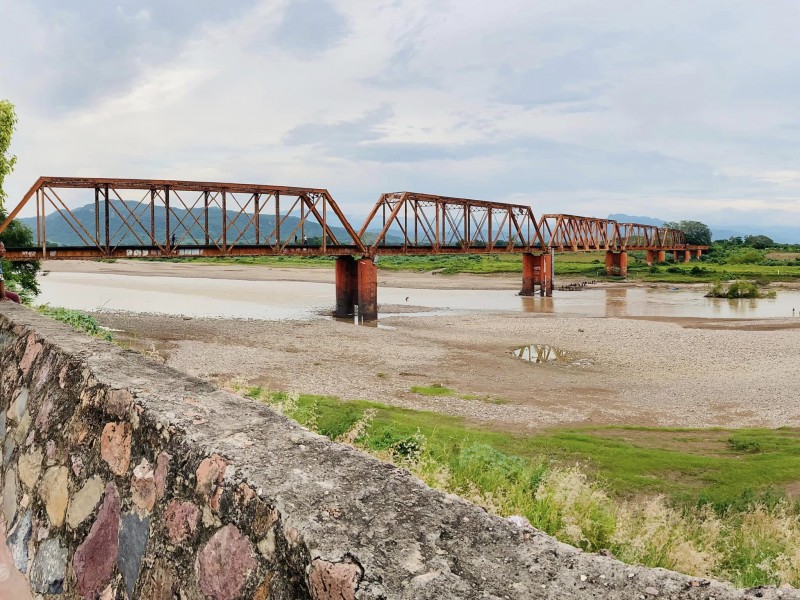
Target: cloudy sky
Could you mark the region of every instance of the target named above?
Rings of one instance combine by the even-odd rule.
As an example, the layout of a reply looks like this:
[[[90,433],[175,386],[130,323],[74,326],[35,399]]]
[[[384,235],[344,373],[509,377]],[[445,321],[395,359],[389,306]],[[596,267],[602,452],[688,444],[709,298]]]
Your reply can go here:
[[[558,0],[497,0],[225,0],[0,0],[0,95],[16,104],[20,122],[12,148],[20,162],[5,186],[12,206],[39,175],[194,179],[327,187],[349,215],[363,215],[383,191],[407,190],[532,204],[536,212],[564,212],[603,216],[613,212],[723,223],[798,224],[800,215],[800,3],[795,0]]]

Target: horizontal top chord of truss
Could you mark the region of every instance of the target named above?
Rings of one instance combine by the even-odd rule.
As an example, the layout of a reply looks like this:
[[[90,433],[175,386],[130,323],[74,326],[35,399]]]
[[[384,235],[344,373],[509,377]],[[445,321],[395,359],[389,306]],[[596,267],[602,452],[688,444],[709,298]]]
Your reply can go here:
[[[365,253],[365,248],[336,203],[325,189],[230,183],[128,179],[40,177],[0,227],[1,232],[31,199],[36,199],[36,237],[41,256],[36,252],[36,258],[84,258],[138,256],[211,256],[289,254],[331,255]],[[47,247],[47,227],[68,231],[80,243],[69,247]],[[77,201],[94,207],[87,211],[71,210]],[[123,199],[123,190],[129,198],[132,189],[141,193],[139,200]]]
[[[359,235],[367,244],[371,254],[489,253],[526,251],[534,247],[544,249],[544,243],[531,207],[527,206],[409,192],[384,193],[373,208],[359,231]],[[372,238],[369,232],[379,228],[379,232]]]

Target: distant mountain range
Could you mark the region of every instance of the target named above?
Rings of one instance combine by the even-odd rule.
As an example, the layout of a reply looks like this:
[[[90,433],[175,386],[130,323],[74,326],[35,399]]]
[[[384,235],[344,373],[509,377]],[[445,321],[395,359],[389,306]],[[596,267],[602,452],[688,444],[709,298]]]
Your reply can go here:
[[[115,209],[109,214],[109,230],[111,234],[111,244],[115,246],[140,245],[149,245],[150,210],[149,205],[133,201],[116,200],[111,202]],[[175,234],[177,245],[200,245],[205,243],[204,222],[204,212],[201,207],[191,210],[172,208],[170,216],[170,230]],[[67,246],[81,246],[86,244],[60,213],[47,214],[46,227],[47,242]],[[247,224],[252,215],[227,210],[228,231],[227,238],[229,244],[239,238],[238,245],[254,244],[256,240],[255,222]],[[95,205],[91,203],[71,211],[74,216],[93,237],[95,233]],[[210,239],[220,239],[222,234],[222,209],[217,207],[210,207],[208,213]],[[300,228],[295,231],[300,219],[294,216],[287,216],[281,225],[281,241],[285,241],[296,235],[302,241]],[[154,217],[156,239],[162,244],[166,240],[165,217],[165,207],[156,205]],[[275,225],[275,215],[262,214],[259,218],[259,235],[261,243],[265,243],[266,236],[273,232]],[[311,216],[305,223],[304,232],[308,238],[322,237],[322,228]],[[350,237],[342,226],[330,226],[331,230],[341,244],[352,244]],[[18,219],[36,232],[36,217]],[[101,244],[104,239],[104,214],[101,207],[100,224]],[[125,221],[132,225],[138,237],[126,228],[120,215],[125,216]],[[144,229],[130,216],[130,212],[134,213]],[[80,227],[76,227],[86,239],[90,237]],[[274,243],[274,235],[270,243]]]
[[[712,240],[727,239],[731,237],[744,237],[750,235],[765,235],[778,243],[800,243],[800,226],[763,226],[743,224],[730,224],[722,225],[710,223],[706,223],[712,231]],[[619,213],[609,215],[607,218],[621,222],[630,222],[660,226],[666,221],[651,217],[630,215]]]

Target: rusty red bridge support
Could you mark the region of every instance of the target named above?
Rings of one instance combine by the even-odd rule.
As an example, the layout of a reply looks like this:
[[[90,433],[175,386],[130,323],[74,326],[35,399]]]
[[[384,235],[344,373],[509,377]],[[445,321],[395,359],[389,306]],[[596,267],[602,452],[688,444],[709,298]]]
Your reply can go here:
[[[628,256],[626,251],[617,252],[607,251],[605,263],[607,275],[617,275],[621,277],[627,277]]]
[[[539,254],[523,253],[522,258],[523,271],[522,278],[522,288],[519,295],[528,296],[535,295],[538,287],[539,294],[543,296],[551,296],[553,289],[553,263],[551,254]]]
[[[358,317],[368,321],[375,321],[378,315],[377,300],[377,267],[371,258],[362,258],[356,261],[353,256],[341,256],[336,258],[336,305],[335,316],[341,318],[353,316],[358,306]]]

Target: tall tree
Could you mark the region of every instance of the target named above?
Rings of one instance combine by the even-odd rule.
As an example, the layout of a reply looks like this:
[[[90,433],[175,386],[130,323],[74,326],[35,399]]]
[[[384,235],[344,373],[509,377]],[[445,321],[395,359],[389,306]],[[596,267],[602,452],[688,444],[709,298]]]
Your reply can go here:
[[[685,234],[687,243],[695,245],[711,245],[711,232],[709,227],[705,224],[699,221],[683,220],[682,221],[666,223],[665,227],[683,230]]]
[[[5,213],[4,204],[6,196],[3,186],[5,177],[13,171],[16,161],[16,156],[9,156],[8,151],[11,143],[11,139],[17,122],[17,118],[14,106],[11,102],[5,99],[0,99],[0,213]]]
[[[5,99],[0,99],[0,223],[4,221],[7,215],[5,208],[6,194],[3,187],[5,177],[12,172],[16,163],[16,156],[9,155],[10,142],[17,123],[17,118],[14,106],[11,102]],[[23,299],[29,299],[40,292],[36,277],[40,267],[39,261],[13,262],[3,261],[3,271],[7,286],[21,293]],[[28,247],[33,246],[33,235],[31,229],[14,219],[0,235],[0,239],[9,247]]]

